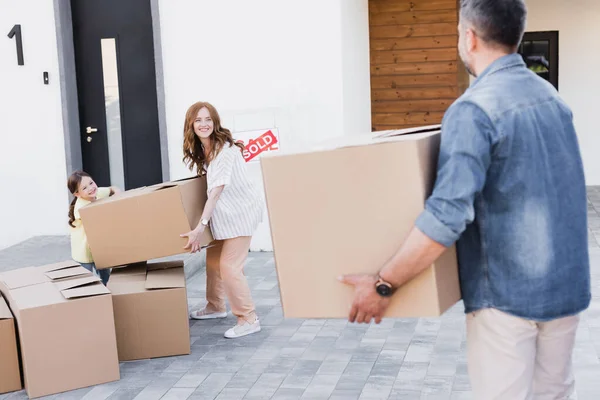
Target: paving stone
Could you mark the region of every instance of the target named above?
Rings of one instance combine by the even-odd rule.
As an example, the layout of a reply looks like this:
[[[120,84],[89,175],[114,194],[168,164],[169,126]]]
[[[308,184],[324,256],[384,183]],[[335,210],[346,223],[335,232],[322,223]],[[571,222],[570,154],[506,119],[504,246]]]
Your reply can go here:
[[[473,400],[466,362],[466,339],[462,303],[456,305],[439,318],[385,320],[381,325],[351,325],[345,320],[317,320],[283,319],[273,253],[250,253],[246,270],[263,329],[259,334],[235,340],[225,339],[222,334],[236,322],[230,314],[226,319],[209,321],[190,321],[192,355],[120,363],[122,380],[47,397],[44,399],[127,400],[179,399],[214,400],[265,399],[422,399]],[[578,400],[600,399],[600,358],[600,240],[600,187],[589,188],[590,256],[592,267],[592,303],[582,317],[576,340],[574,361]],[[41,236],[0,251],[0,272],[31,265],[40,265],[70,258],[68,237]],[[202,270],[187,279],[189,309],[204,307],[206,277]],[[0,396],[0,400],[28,399],[24,390]]]

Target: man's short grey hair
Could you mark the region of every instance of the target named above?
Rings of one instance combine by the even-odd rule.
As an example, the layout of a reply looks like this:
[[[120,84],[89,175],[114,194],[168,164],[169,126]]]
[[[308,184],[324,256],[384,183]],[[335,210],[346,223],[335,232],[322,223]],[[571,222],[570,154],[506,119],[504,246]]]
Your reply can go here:
[[[460,13],[461,23],[474,29],[475,33],[487,43],[513,50],[517,48],[521,41],[525,29],[527,13],[526,6],[524,0],[460,0]]]

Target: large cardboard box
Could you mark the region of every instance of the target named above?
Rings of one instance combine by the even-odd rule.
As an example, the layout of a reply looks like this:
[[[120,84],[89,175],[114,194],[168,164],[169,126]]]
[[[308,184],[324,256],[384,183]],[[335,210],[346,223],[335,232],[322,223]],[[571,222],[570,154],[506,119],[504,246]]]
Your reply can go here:
[[[348,316],[354,289],[339,282],[336,277],[342,274],[376,273],[397,250],[424,208],[424,203],[434,184],[440,139],[439,125],[417,130],[390,131],[344,137],[325,143],[303,152],[269,154],[261,159],[276,265],[285,317],[306,318],[344,318]],[[453,246],[435,263],[395,293],[387,312],[387,317],[426,317],[439,316],[461,298],[455,250]]]
[[[124,361],[178,355],[190,354],[190,334],[185,277],[182,261],[135,265],[113,270],[108,286],[112,294],[119,360]]]
[[[188,239],[179,236],[195,228],[200,220],[207,197],[206,179],[202,176],[178,181],[164,183],[123,192],[117,195],[91,203],[81,209],[80,213],[94,261],[98,269],[120,266],[183,253]],[[207,246],[212,240],[210,230],[206,229],[202,243]]]
[[[15,322],[12,314],[7,304],[0,294],[0,393],[5,393],[20,390],[22,387],[17,347],[15,328]]]
[[[17,322],[25,389],[31,398],[48,395],[120,379],[111,294],[98,278],[76,263],[70,261],[41,267],[23,268],[0,274],[0,290],[8,302]]]

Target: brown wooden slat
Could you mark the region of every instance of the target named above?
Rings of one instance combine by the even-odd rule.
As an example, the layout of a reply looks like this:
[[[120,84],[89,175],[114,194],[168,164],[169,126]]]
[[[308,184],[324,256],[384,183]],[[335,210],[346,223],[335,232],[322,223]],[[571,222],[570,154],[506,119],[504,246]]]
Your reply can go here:
[[[395,64],[405,62],[416,62],[439,61],[457,61],[457,48],[445,48],[441,49],[408,50],[392,51],[387,51],[371,52],[371,63],[376,65],[379,64]]]
[[[369,16],[370,26],[398,25],[415,24],[425,24],[451,22],[456,24],[458,20],[456,9],[450,9],[448,10],[420,11],[396,12],[391,12],[372,14]]]
[[[404,50],[409,49],[447,48],[456,47],[458,42],[458,35],[448,35],[446,36],[435,36],[406,38],[397,38],[375,39],[370,40],[370,48],[371,52],[376,51]]]
[[[443,62],[406,63],[396,64],[371,65],[371,76],[392,75],[405,75],[441,73],[457,73],[459,67],[458,66],[459,62],[455,61],[445,61]],[[460,68],[463,68],[461,64]]]
[[[403,12],[414,10],[418,11],[435,10],[457,10],[457,0],[369,0],[369,12],[373,14],[378,13]]]
[[[386,76],[371,77],[371,89],[393,89],[406,87],[441,86],[458,86],[458,79],[457,74],[423,74],[419,75]]]
[[[369,0],[372,125],[375,130],[387,130],[440,123],[446,110],[463,90],[465,80],[462,66],[457,53],[457,34],[458,0]]]
[[[393,38],[420,37],[451,35],[457,35],[457,24],[453,23],[440,23],[438,24],[420,24],[404,25],[382,26],[370,26],[370,39]]]
[[[445,112],[407,112],[405,113],[374,113],[372,116],[372,124],[375,125],[382,124],[386,125],[403,124],[407,124],[411,125],[416,124],[433,124],[440,123]]]
[[[425,99],[455,99],[458,95],[458,91],[457,87],[432,87],[428,88],[414,88],[392,89],[375,89],[371,91],[371,96],[372,102],[390,100],[402,100]]]
[[[372,114],[392,113],[415,112],[435,112],[446,111],[448,107],[453,103],[454,99],[433,99],[429,100],[417,100],[372,102]]]

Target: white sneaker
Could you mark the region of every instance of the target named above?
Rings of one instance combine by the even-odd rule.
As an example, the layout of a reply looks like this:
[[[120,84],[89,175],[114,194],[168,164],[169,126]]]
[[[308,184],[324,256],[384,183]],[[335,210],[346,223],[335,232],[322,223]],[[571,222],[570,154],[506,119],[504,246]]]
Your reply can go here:
[[[242,337],[248,335],[262,331],[261,330],[260,322],[257,318],[254,323],[244,322],[242,325],[238,324],[225,332],[224,337],[229,339]]]
[[[210,312],[205,309],[201,310],[197,310],[190,313],[190,317],[191,319],[200,320],[219,319],[226,318],[227,316],[227,312]]]

